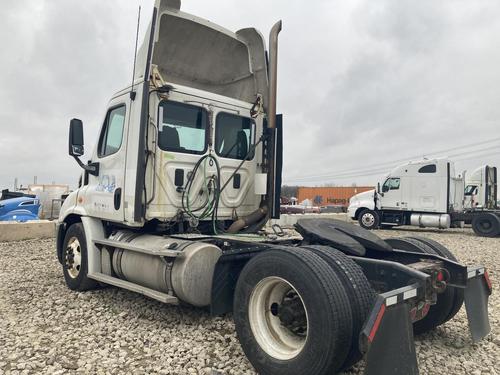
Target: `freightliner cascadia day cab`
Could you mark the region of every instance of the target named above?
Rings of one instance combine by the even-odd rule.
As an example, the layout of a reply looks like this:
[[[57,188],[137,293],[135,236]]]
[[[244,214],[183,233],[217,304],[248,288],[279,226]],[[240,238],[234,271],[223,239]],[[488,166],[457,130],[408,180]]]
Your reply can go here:
[[[389,227],[407,225],[445,229],[465,223],[471,223],[475,233],[481,236],[494,237],[500,235],[500,212],[496,204],[497,190],[497,181],[496,168],[488,167],[481,167],[473,173],[471,182],[465,187],[464,176],[455,177],[454,163],[446,158],[430,160],[426,159],[407,163],[397,167],[378,185],[377,189],[355,195],[350,200],[348,211],[348,216],[355,220],[365,229],[375,229],[381,227]],[[471,199],[484,204],[471,205]]]
[[[68,288],[79,292],[109,285],[130,290],[169,304],[185,303],[206,308],[215,315],[232,312],[241,346],[255,369],[261,374],[332,374],[348,368],[365,356],[367,374],[418,374],[413,332],[427,332],[455,316],[465,300],[473,341],[481,340],[490,330],[487,310],[491,284],[484,266],[462,266],[444,246],[421,238],[384,240],[356,226],[333,220],[302,220],[296,224],[301,236],[279,236],[261,231],[268,220],[279,216],[282,145],[282,117],[276,114],[277,48],[281,22],[274,24],[269,36],[269,55],[262,35],[252,27],[233,32],[180,10],[180,0],[156,1],[143,46],[138,51],[133,84],[112,96],[104,117],[97,146],[86,164],[80,158],[84,153],[82,121],[73,118],[70,124],[69,152],[84,170],[80,187],[65,199],[57,225],[57,253]]]

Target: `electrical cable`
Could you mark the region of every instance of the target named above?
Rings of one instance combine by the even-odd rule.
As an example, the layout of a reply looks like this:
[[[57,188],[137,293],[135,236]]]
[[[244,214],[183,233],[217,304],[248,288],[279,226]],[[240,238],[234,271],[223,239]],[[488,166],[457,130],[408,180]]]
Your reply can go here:
[[[355,177],[365,175],[364,171],[369,172],[374,172],[374,169],[368,169],[371,167],[378,167],[377,170],[386,165],[394,166],[398,163],[410,160],[416,158],[421,158],[422,154],[418,155],[412,156],[403,159],[399,159],[387,162],[368,164],[361,168],[347,169],[337,171],[333,173],[322,174],[306,176],[302,176],[294,179],[290,179],[289,181],[306,181],[310,179],[313,180],[323,178],[328,178]],[[469,144],[432,152],[423,154],[428,156],[435,155],[441,155],[446,152],[473,147],[490,143],[500,141],[500,137],[484,141]],[[486,150],[484,149],[480,150],[476,150],[462,151],[461,153],[457,154],[448,155],[448,157],[458,156],[478,152]],[[487,149],[496,148],[498,146],[493,146]],[[358,175],[354,175],[354,173],[359,173]],[[388,166],[383,169],[386,170]]]
[[[390,163],[390,166],[386,167],[381,167],[384,165],[388,165],[389,163],[381,163],[377,168],[373,169],[369,169],[366,167],[361,168],[357,168],[350,170],[344,170],[347,172],[343,173],[333,174],[315,175],[299,177],[294,179],[287,180],[288,183],[293,182],[305,182],[312,181],[320,179],[342,179],[355,177],[366,176],[382,173],[392,166],[395,167],[399,161],[408,161],[408,159],[402,159],[400,160],[396,160]],[[493,146],[489,147],[478,150],[473,150],[465,151],[458,153],[447,155],[445,156],[449,157],[453,157],[462,156],[466,155],[471,154],[481,153],[488,150],[493,150],[498,148],[498,144]],[[485,143],[489,143],[493,141],[483,142]]]

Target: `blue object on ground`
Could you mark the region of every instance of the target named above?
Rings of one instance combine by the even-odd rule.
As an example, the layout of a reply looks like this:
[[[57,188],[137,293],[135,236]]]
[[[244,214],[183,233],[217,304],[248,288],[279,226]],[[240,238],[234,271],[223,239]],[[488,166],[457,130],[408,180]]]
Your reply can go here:
[[[38,198],[26,197],[20,197],[16,198],[13,198],[0,201],[0,221],[14,221],[23,222],[31,220],[37,220],[40,218],[38,217],[40,206],[40,202]]]

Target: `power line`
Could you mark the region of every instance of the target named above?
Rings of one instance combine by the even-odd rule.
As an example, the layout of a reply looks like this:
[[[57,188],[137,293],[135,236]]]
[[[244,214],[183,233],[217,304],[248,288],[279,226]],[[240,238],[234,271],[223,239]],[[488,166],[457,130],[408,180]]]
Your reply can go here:
[[[340,180],[351,178],[378,175],[388,172],[389,167],[379,167],[379,168],[364,170],[353,170],[352,172],[340,174],[324,176],[320,176],[299,177],[295,179],[289,179],[285,182],[289,184],[292,182],[308,182],[312,183],[327,179],[331,180],[335,179]],[[476,158],[492,155],[500,154],[500,151],[485,154],[484,151],[490,150],[499,148],[497,146],[493,146],[485,149],[479,150],[472,150],[458,154],[452,156],[464,156],[469,154],[471,156],[467,158],[460,158],[454,160],[456,161],[467,160],[478,159]],[[395,168],[398,164],[394,164]]]
[[[479,142],[472,143],[465,145],[453,147],[446,149],[427,153],[423,153],[418,155],[413,156],[409,156],[403,159],[399,159],[391,161],[378,163],[374,163],[365,165],[361,168],[351,168],[323,174],[304,176],[299,177],[292,180],[294,181],[311,179],[336,177],[339,175],[343,175],[344,172],[351,173],[359,171],[371,171],[370,167],[379,167],[390,165],[396,165],[403,162],[413,159],[418,158],[422,158],[422,156],[441,155],[445,153],[450,151],[461,150],[486,144],[494,142],[500,141],[500,137],[491,139]],[[472,152],[483,151],[484,150],[475,150],[463,151],[459,154],[451,155],[446,156],[451,157],[461,155]]]

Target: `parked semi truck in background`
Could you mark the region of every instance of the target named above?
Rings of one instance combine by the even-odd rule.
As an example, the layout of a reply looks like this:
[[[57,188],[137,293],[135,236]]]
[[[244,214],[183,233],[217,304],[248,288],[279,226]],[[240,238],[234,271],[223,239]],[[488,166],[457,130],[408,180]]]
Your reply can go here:
[[[330,374],[348,368],[365,356],[367,374],[418,374],[413,332],[426,332],[454,317],[465,299],[473,340],[478,341],[490,331],[487,309],[491,286],[485,267],[461,265],[443,245],[424,239],[393,239],[387,242],[356,226],[333,220],[302,220],[296,225],[303,238],[267,235],[261,230],[269,219],[279,217],[282,148],[281,116],[276,116],[277,48],[281,22],[274,24],[269,37],[269,60],[262,35],[252,27],[233,32],[180,10],[179,0],[156,1],[144,44],[138,51],[134,84],[113,95],[103,121],[97,145],[87,164],[79,159],[84,153],[82,121],[73,118],[70,124],[69,152],[84,170],[81,186],[64,200],[57,226],[57,253],[68,288],[78,291],[93,289],[105,284],[124,288],[170,304],[184,303],[209,308],[212,314],[233,313],[237,334],[245,353],[259,374]]]
[[[497,172],[497,168],[491,166],[485,165],[476,169],[471,173],[465,173],[464,209],[498,209],[498,193]]]
[[[358,194],[351,198],[347,214],[354,220],[358,220],[361,226],[368,229],[406,225],[444,229],[467,222],[472,224],[473,229],[477,235],[493,237],[500,235],[500,212],[497,205],[497,177],[496,168],[486,166],[479,168],[472,173],[466,187],[463,175],[456,177],[454,163],[446,158],[428,160],[426,159],[407,163],[397,167],[378,185],[377,189]]]

